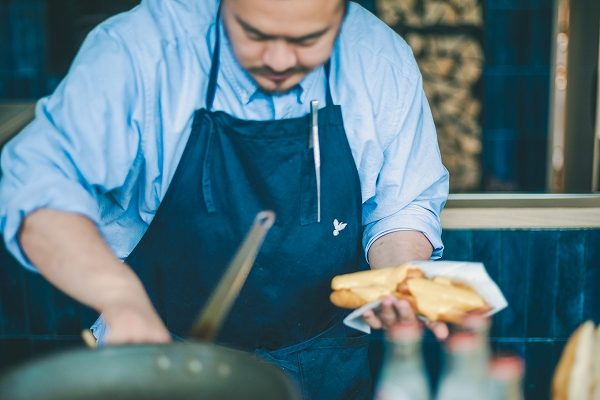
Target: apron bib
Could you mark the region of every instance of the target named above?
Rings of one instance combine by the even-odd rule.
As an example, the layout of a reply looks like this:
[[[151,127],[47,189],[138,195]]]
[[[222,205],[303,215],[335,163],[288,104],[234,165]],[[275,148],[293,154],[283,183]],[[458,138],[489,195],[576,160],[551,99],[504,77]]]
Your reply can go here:
[[[327,86],[327,106],[319,110],[319,123],[321,158],[321,222],[317,223],[317,191],[312,149],[309,149],[310,115],[297,118],[267,121],[242,120],[212,109],[218,75],[220,35],[217,29],[205,108],[195,112],[191,133],[173,178],[152,222],[140,242],[126,260],[139,276],[159,314],[170,331],[179,336],[186,336],[259,211],[269,209],[276,212],[276,221],[267,236],[244,286],[217,336],[217,343],[253,352],[284,369],[302,388],[303,397],[309,399],[361,399],[370,397],[370,379],[366,337],[357,335],[341,324],[341,313],[329,302],[330,280],[334,275],[358,271],[362,258],[362,207],[359,177],[344,129],[340,107],[332,103],[329,85],[329,62],[326,66]],[[334,229],[334,220],[347,224],[343,229]]]

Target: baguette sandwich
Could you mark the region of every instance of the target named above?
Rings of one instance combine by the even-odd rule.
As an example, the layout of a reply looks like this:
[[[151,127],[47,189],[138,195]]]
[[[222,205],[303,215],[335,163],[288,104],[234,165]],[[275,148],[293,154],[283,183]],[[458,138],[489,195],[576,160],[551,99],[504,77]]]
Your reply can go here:
[[[555,371],[552,383],[552,400],[600,400],[600,327],[596,328],[592,321],[586,321],[570,337],[563,351],[559,362]]]
[[[334,277],[331,283],[332,292],[330,296],[332,303],[341,308],[357,308],[388,295],[407,300],[418,313],[431,321],[441,321],[455,323],[460,323],[467,313],[489,311],[490,307],[480,295],[466,284],[441,277],[427,278],[421,269],[410,264],[397,267],[363,271]]]

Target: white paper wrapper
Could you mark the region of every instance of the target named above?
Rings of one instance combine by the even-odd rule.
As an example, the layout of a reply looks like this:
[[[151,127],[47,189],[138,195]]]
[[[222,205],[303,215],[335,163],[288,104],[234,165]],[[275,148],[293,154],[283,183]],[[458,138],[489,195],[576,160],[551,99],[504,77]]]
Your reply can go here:
[[[485,300],[490,305],[491,309],[486,315],[492,315],[507,307],[508,303],[498,287],[495,283],[489,276],[482,263],[470,262],[440,261],[415,261],[409,263],[420,267],[427,277],[445,277],[464,282],[477,291]],[[350,327],[366,333],[370,333],[370,328],[363,320],[362,315],[368,310],[379,307],[381,301],[376,301],[365,305],[349,314],[344,320],[344,324]]]

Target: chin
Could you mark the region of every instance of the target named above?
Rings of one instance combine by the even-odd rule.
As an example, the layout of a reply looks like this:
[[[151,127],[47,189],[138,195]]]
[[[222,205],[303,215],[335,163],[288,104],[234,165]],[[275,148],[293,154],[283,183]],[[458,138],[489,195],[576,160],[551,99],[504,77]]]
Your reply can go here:
[[[276,94],[285,93],[293,89],[301,80],[301,76],[299,79],[297,76],[293,76],[281,82],[275,82],[265,78],[259,77],[254,79],[257,84],[264,92]]]

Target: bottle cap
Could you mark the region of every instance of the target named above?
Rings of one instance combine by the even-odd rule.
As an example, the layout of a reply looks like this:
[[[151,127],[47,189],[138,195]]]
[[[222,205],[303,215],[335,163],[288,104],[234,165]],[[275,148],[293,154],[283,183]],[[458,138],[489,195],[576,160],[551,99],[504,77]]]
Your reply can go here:
[[[452,334],[446,343],[446,348],[451,352],[455,352],[462,353],[472,351],[481,347],[482,343],[482,339],[474,333],[470,332],[458,332],[453,334]]]
[[[519,379],[523,376],[525,368],[523,360],[519,357],[515,355],[502,355],[494,358],[490,363],[490,369],[489,367],[490,376],[498,380],[505,381]]]
[[[476,332],[481,332],[489,330],[491,323],[491,319],[488,317],[480,313],[468,313],[462,320],[459,327],[465,330]]]

